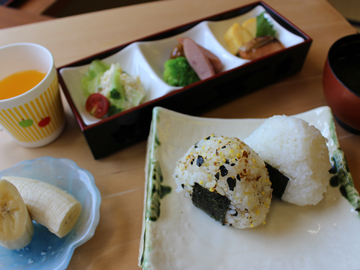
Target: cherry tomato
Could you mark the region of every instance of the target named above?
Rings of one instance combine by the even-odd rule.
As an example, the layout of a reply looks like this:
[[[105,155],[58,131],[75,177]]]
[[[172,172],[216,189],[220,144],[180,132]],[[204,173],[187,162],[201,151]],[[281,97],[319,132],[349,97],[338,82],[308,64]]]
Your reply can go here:
[[[95,94],[91,94],[87,99],[86,104],[86,110],[92,115],[97,118],[101,118],[104,116],[105,116],[109,109],[110,104],[107,98],[101,94],[99,93],[93,93]]]

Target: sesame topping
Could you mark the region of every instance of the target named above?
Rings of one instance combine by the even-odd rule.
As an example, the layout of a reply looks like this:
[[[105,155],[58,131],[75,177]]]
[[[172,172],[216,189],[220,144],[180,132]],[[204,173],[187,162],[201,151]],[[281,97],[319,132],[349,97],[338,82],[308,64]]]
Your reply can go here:
[[[201,166],[204,162],[204,158],[200,155],[198,155],[198,157],[196,161],[196,165],[200,167],[201,167]]]
[[[219,169],[220,169],[221,176],[223,177],[227,175],[228,173],[228,171],[224,165],[221,165]]]
[[[233,191],[234,191],[234,189],[236,185],[236,180],[234,178],[230,177],[228,179],[227,177],[227,182],[230,190]]]

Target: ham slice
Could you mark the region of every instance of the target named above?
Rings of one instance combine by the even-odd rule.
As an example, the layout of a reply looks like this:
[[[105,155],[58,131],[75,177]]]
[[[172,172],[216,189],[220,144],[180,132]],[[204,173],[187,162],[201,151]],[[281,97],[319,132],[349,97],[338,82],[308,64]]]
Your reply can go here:
[[[189,38],[184,38],[183,43],[185,56],[187,59],[190,65],[199,77],[202,80],[206,79],[216,74],[213,67],[209,60],[198,45],[191,39]]]
[[[202,52],[209,60],[216,74],[222,71],[223,66],[221,60],[214,54],[210,51],[198,44],[197,44],[200,48]],[[183,44],[185,37],[178,37],[177,40],[180,44]],[[188,39],[190,39],[189,37]]]

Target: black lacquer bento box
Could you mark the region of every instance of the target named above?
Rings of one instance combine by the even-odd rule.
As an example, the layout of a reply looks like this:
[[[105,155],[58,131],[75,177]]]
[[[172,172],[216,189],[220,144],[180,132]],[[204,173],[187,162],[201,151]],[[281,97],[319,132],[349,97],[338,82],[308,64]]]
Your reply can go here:
[[[312,39],[269,6],[263,2],[254,3],[201,19],[104,51],[81,60],[58,68],[59,81],[66,98],[95,159],[100,159],[123,148],[147,138],[149,134],[153,107],[159,106],[179,112],[191,115],[197,115],[246,94],[286,78],[300,71],[310,48]],[[85,109],[86,98],[81,88],[81,78],[86,72],[90,63],[95,59],[99,59],[110,64],[117,62],[123,70],[134,76],[139,76],[147,93],[142,104],[103,119],[94,119]],[[207,79],[196,82],[184,87],[176,87],[168,85],[163,79],[164,62],[168,59],[173,48],[177,43],[177,37],[189,37],[200,45],[209,50],[219,58],[224,65],[222,71]],[[264,12],[277,33],[277,37],[285,47],[281,50],[253,60],[245,60],[230,53],[229,48],[223,38],[227,29],[236,22],[241,23],[247,19],[258,15]]]

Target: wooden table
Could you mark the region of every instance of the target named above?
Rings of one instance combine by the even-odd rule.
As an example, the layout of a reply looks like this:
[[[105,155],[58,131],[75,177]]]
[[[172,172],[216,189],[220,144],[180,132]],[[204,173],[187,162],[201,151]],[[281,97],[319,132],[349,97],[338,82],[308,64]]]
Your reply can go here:
[[[45,21],[53,19],[52,17],[38,14],[32,13],[26,11],[4,6],[0,6],[0,29],[5,28],[17,26],[38,22]]]
[[[102,197],[100,222],[93,239],[76,249],[68,269],[138,269],[137,263],[142,221],[144,189],[144,174],[146,142],[140,142],[112,155],[97,161],[93,159],[84,137],[80,131],[64,98],[67,120],[66,129],[56,141],[45,147],[34,149],[28,149],[18,146],[4,131],[0,131],[0,171],[23,161],[43,156],[64,157],[72,159],[81,167],[90,171],[94,176]],[[157,2],[115,9],[0,30],[0,46],[18,42],[36,42],[46,47],[54,54],[56,66],[61,66],[95,53],[138,38],[197,19],[249,3],[245,0],[234,1],[230,0],[214,1],[204,0],[158,1]],[[303,68],[297,75],[267,87],[208,112],[202,115],[206,117],[229,118],[269,117],[276,114],[294,114],[309,110],[326,104],[322,89],[322,74],[327,52],[331,44],[340,37],[355,33],[355,29],[330,5],[324,0],[309,0],[305,1],[295,0],[267,0],[268,4],[314,39],[313,43]],[[338,137],[345,154],[357,188],[360,189],[360,137],[349,133],[337,126]]]

